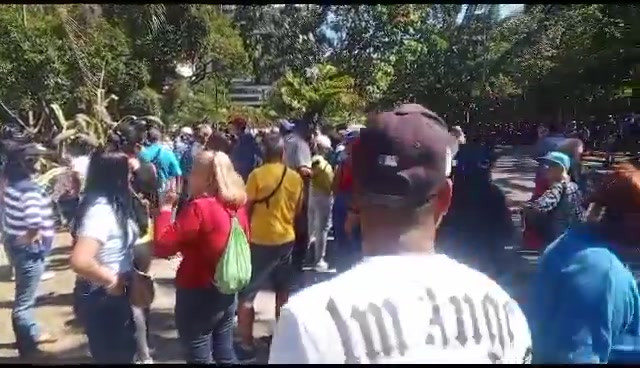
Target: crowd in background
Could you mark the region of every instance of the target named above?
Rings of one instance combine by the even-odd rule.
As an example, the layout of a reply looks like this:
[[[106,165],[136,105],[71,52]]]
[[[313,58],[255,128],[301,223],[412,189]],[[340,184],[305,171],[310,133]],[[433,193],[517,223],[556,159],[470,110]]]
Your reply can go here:
[[[256,362],[257,344],[270,344],[270,363],[531,363],[635,362],[640,348],[640,297],[632,273],[625,267],[621,249],[635,247],[640,199],[640,172],[631,162],[619,165],[587,196],[580,184],[581,157],[587,146],[597,146],[602,125],[531,126],[515,124],[513,129],[478,132],[458,126],[449,128],[437,114],[419,105],[403,105],[394,110],[369,116],[366,126],[346,125],[328,131],[309,119],[280,120],[275,128],[254,130],[244,118],[233,118],[224,132],[207,123],[170,132],[139,119],[114,127],[104,147],[93,147],[82,141],[71,143],[66,170],[52,196],[34,180],[43,151],[33,143],[4,143],[3,242],[14,270],[16,287],[12,323],[20,356],[29,359],[48,357],[39,347],[56,339],[40,330],[33,313],[38,286],[45,272],[57,221],[68,225],[74,240],[70,264],[77,277],[74,289],[74,311],[88,339],[91,356],[96,363],[153,363],[148,320],[155,287],[149,271],[153,257],[179,259],[176,277],[175,323],[185,362],[228,364]],[[511,262],[504,249],[518,237],[504,194],[490,179],[496,158],[495,145],[516,135],[523,141],[537,140],[534,158],[539,161],[533,196],[523,207],[526,239],[543,251],[532,284],[532,296],[522,303],[504,281]],[[276,330],[271,341],[254,340],[255,300],[257,293],[267,287],[275,291]],[[244,249],[250,249],[250,279],[241,287],[230,285],[228,274],[236,265],[227,263],[230,249]],[[611,130],[616,137],[634,148],[635,121]],[[323,273],[336,269],[337,275],[314,285],[306,284],[304,271]]]

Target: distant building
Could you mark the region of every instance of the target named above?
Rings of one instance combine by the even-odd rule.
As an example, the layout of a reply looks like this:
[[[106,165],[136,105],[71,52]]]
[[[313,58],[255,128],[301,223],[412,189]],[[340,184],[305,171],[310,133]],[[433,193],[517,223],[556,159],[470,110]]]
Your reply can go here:
[[[264,105],[269,97],[269,95],[273,89],[272,85],[255,85],[251,79],[232,79],[230,89],[228,96],[230,98],[231,102],[239,105],[252,106],[256,106],[256,107]]]

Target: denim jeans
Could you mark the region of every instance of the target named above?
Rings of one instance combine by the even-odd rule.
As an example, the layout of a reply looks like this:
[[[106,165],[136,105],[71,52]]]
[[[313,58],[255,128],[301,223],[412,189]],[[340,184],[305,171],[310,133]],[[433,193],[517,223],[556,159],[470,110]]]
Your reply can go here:
[[[193,364],[212,364],[212,363],[229,365],[238,363],[233,346],[233,330],[236,305],[236,296],[222,294],[214,286],[208,288],[194,289],[176,288],[175,319],[179,340],[182,346],[186,363]]]
[[[3,246],[6,258],[7,258],[8,265],[13,269],[14,265],[13,259],[12,258],[12,254],[6,241],[3,244]]]
[[[27,355],[37,350],[37,342],[40,333],[38,325],[34,317],[34,311],[38,289],[45,266],[44,254],[31,251],[25,247],[8,245],[6,250],[10,253],[15,269],[15,292],[14,303],[12,313],[12,324],[16,340],[16,344],[20,355]]]
[[[86,293],[89,287],[88,283],[82,280],[76,275],[76,279],[73,290],[73,312],[76,319],[80,325],[84,327],[84,323],[85,319],[83,314],[82,305],[82,297],[84,293]],[[87,290],[82,289],[86,288]]]
[[[136,329],[135,333],[137,350],[137,359],[142,362],[149,361],[152,359],[149,346],[149,328],[148,324],[150,312],[150,308],[141,308],[133,306],[132,305],[133,317]]]
[[[127,295],[113,296],[108,295],[102,287],[95,287],[83,280],[79,280],[76,293],[77,305],[87,337],[92,358],[96,364],[132,364],[137,351],[136,338],[136,331],[131,304]]]
[[[350,237],[345,230],[345,225],[351,197],[349,193],[337,193],[335,196],[332,210],[334,234],[336,243],[335,256],[333,262],[338,271],[344,271],[350,268],[361,259],[362,255],[360,228],[355,229]]]

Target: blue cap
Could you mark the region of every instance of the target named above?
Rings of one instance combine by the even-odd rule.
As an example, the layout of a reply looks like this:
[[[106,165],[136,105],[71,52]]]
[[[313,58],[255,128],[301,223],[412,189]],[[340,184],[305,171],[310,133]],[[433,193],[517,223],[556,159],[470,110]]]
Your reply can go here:
[[[359,125],[355,125],[348,127],[346,131],[344,136],[347,143],[349,143],[353,141],[359,137],[360,135],[360,130],[365,127]]]
[[[286,119],[281,119],[279,122],[280,127],[285,130],[288,131],[292,131],[295,126],[295,124],[290,122]]]
[[[557,151],[551,151],[544,156],[537,159],[538,161],[542,161],[551,162],[559,165],[564,168],[564,170],[568,171],[571,164],[571,160],[569,156],[564,153]]]
[[[352,142],[359,137],[360,133],[359,131],[350,131],[352,132],[347,132],[345,135],[345,142],[350,143]]]

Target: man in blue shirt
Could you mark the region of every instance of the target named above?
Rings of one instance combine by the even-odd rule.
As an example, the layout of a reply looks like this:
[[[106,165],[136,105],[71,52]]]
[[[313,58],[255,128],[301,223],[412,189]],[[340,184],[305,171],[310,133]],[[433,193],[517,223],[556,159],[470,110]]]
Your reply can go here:
[[[162,145],[162,134],[158,128],[151,128],[148,134],[148,138],[150,145],[143,148],[139,154],[139,159],[145,162],[153,164],[155,168],[159,184],[160,192],[164,192],[170,188],[179,190],[178,186],[180,177],[182,176],[182,172],[178,160],[173,152]]]
[[[236,142],[231,151],[230,157],[235,169],[243,178],[245,182],[253,169],[260,165],[262,161],[262,152],[255,138],[247,129],[247,121],[242,118],[236,118],[231,121],[230,127],[232,128],[232,132],[237,136]]]

